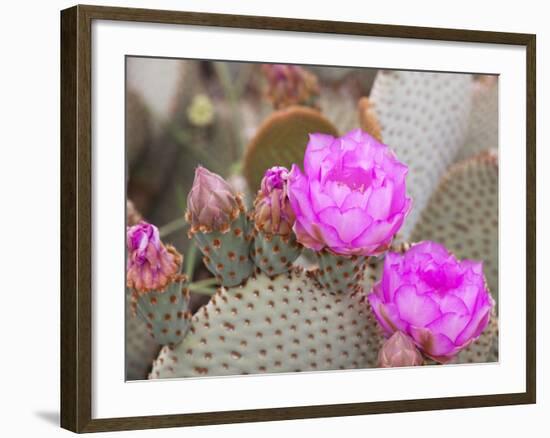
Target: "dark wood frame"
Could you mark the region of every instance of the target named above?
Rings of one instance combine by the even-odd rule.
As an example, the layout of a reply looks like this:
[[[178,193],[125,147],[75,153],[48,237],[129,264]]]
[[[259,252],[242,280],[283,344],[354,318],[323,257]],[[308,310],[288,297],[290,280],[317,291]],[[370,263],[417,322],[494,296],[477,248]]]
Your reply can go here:
[[[61,427],[77,432],[89,432],[264,421],[447,409],[536,403],[536,397],[536,177],[535,126],[536,96],[536,36],[531,34],[510,33],[373,24],[292,19],[282,18],[88,6],[76,6],[61,12]],[[91,20],[114,20],[306,32],[501,44],[525,46],[527,55],[526,69],[527,135],[527,223],[526,250],[527,258],[526,385],[526,392],[507,394],[361,403],[170,415],[96,419],[91,419],[92,401],[91,237],[91,188],[92,167],[91,142]]]

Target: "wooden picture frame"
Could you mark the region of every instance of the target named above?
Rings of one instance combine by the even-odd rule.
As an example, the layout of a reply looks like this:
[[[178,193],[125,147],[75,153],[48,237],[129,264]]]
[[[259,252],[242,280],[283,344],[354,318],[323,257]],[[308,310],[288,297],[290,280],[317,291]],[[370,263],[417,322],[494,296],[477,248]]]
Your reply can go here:
[[[61,427],[77,432],[91,432],[280,420],[478,407],[536,403],[536,243],[535,239],[536,213],[535,99],[536,83],[535,71],[536,35],[526,34],[372,24],[217,14],[87,6],[76,6],[61,12]],[[526,120],[527,167],[526,218],[527,223],[526,268],[527,313],[526,328],[526,391],[522,393],[328,405],[170,415],[92,419],[92,300],[91,291],[92,203],[91,108],[92,104],[91,83],[92,54],[91,47],[91,26],[93,20],[106,20],[274,30],[301,32],[484,43],[525,46],[526,50],[526,67],[527,86],[525,93],[527,111]]]

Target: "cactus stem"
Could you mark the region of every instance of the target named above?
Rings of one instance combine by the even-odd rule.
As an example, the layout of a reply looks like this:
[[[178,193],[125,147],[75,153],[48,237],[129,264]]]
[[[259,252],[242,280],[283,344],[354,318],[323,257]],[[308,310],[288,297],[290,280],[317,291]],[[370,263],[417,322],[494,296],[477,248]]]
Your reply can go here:
[[[345,256],[335,254],[325,249],[318,253],[319,267],[314,274],[317,280],[322,287],[336,293],[353,292],[358,288],[363,280],[367,257],[363,256]]]
[[[163,238],[187,226],[187,222],[185,218],[181,217],[176,219],[169,222],[163,226],[159,228],[159,238]]]
[[[207,279],[196,281],[189,284],[187,288],[191,291],[195,293],[212,296],[216,293],[216,287],[219,281],[215,278],[207,278]]]

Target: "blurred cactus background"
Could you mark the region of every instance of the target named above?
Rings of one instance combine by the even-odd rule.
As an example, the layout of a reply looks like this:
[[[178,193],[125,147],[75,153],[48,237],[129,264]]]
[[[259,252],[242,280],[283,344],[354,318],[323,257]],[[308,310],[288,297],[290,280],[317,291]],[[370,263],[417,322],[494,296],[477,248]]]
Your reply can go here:
[[[189,225],[184,218],[196,168],[200,165],[221,176],[243,195],[243,203],[250,209],[266,170],[273,166],[301,165],[309,133],[324,133],[338,136],[356,128],[361,128],[390,147],[409,168],[407,190],[413,201],[413,208],[399,235],[399,242],[437,240],[458,257],[482,260],[490,292],[498,304],[498,77],[469,74],[396,71],[362,68],[346,68],[130,57],[127,61],[126,117],[127,223],[132,225],[143,219],[158,226],[162,240],[173,245],[184,257],[182,272],[188,277],[189,312],[196,316],[209,301],[219,285],[204,263],[199,250],[188,235]],[[162,349],[148,334],[145,323],[132,317],[129,310],[126,317],[127,380],[144,379],[151,373],[153,364],[163,377],[171,375],[163,364],[170,360],[172,347]],[[490,339],[471,349],[485,360],[497,360],[497,325],[493,319]],[[303,266],[311,265],[311,258],[305,250],[296,263]],[[377,359],[372,353],[365,353],[373,366]],[[220,374],[227,368],[219,364],[213,368]],[[253,372],[255,364],[248,364],[245,372]],[[197,375],[205,374],[204,369],[197,365]],[[229,369],[238,374],[239,369],[230,364]],[[464,355],[459,361],[474,361]],[[276,280],[282,285],[287,277]],[[373,263],[372,274],[378,269]]]

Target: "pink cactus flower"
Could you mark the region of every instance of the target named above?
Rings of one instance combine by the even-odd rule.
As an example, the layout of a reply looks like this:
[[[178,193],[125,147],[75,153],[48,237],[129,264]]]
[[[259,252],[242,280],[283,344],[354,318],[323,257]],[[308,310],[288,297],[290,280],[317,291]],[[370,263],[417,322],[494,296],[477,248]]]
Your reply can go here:
[[[158,227],[141,220],[138,224],[127,228],[127,247],[128,251],[127,268],[127,287],[130,288],[140,294],[152,291],[161,291],[165,289],[167,285],[173,281],[178,277],[183,258],[171,245],[166,246],[160,241]]]
[[[406,194],[406,175],[409,168],[400,162],[389,148],[358,128],[339,138],[321,134],[311,134],[304,157],[304,173],[294,164],[289,175],[288,190],[290,202],[296,216],[294,228],[298,241],[307,247],[317,251],[326,248],[338,255],[378,255],[387,250],[411,208],[411,200]]]
[[[186,216],[187,220],[191,225],[191,233],[197,232],[228,231],[231,223],[239,214],[242,207],[241,200],[230,184],[225,181],[222,177],[210,171],[203,167],[199,166],[196,170],[193,185],[189,193],[187,200],[187,211]]]
[[[415,245],[403,255],[389,252],[385,256],[384,267],[381,280],[374,286],[368,298],[378,321],[385,331],[389,334],[399,330],[409,335],[421,351],[434,360],[443,363],[450,361],[463,349],[479,337],[488,324],[494,302],[487,288],[483,272],[482,262],[467,260],[459,261],[441,245],[430,241],[425,241]]]
[[[278,166],[267,170],[261,183],[261,188],[254,203],[254,218],[255,226],[258,231],[262,231],[273,234],[288,236],[291,232],[295,217],[288,198],[287,189],[288,169]]]
[[[387,368],[392,367],[399,367],[418,366],[423,364],[423,358],[411,338],[400,331],[396,331],[384,344],[380,350],[378,358],[379,367]]]

